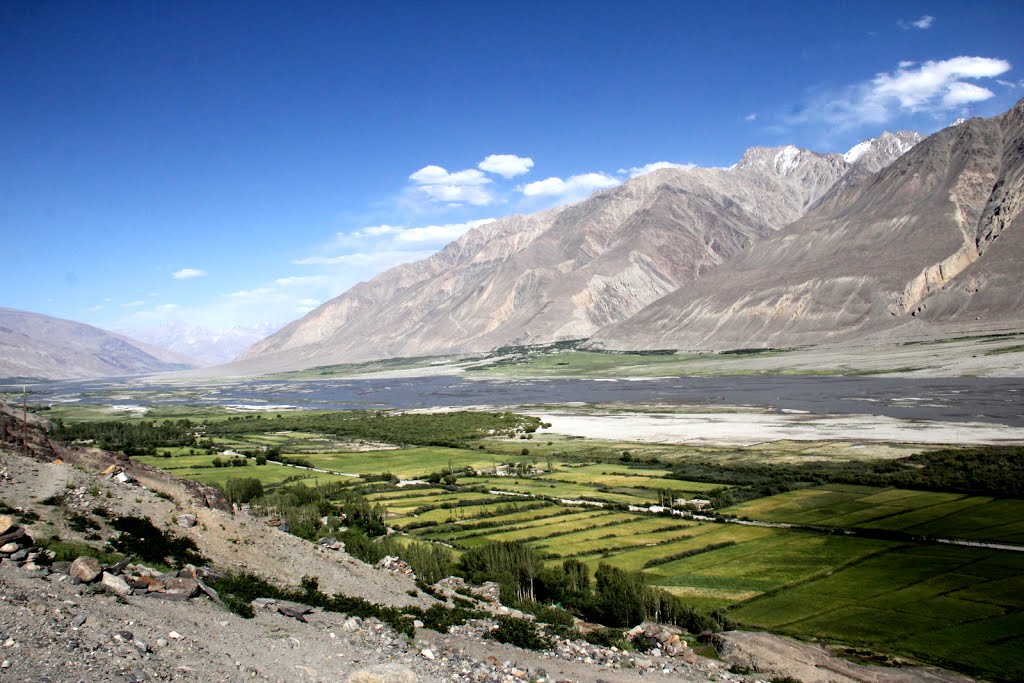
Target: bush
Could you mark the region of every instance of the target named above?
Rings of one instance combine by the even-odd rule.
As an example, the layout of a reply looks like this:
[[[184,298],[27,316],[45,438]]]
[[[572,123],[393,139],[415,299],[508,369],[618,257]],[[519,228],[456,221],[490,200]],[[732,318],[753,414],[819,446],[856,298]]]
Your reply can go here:
[[[539,633],[535,624],[527,619],[512,617],[498,617],[498,628],[489,632],[486,637],[501,642],[532,650],[543,650],[552,647],[551,641]]]
[[[175,536],[156,527],[149,519],[133,516],[117,517],[111,521],[111,526],[121,533],[109,542],[110,548],[115,551],[138,558],[145,562],[165,564],[179,568],[186,564],[202,565],[207,561],[199,552],[195,543],[191,538]]]

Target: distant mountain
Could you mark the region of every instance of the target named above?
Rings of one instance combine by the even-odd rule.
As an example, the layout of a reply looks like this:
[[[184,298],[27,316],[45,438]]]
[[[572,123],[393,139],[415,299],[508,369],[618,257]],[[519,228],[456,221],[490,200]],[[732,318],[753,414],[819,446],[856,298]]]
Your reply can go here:
[[[1019,328],[1024,324],[1024,232],[1020,211],[1024,208],[1024,99],[998,118],[964,120],[929,137],[883,170],[836,194],[825,194],[811,213],[687,287],[665,296],[627,320],[605,327],[593,336],[591,344],[610,349],[722,349],[748,347],[783,347],[858,337],[873,333],[892,335],[1006,327]]]
[[[840,180],[854,187],[876,169],[894,160],[916,141],[915,133],[888,134],[859,145],[852,160],[838,154],[820,154],[792,147],[752,148],[730,169],[663,169],[637,178],[578,203],[530,215],[510,216],[473,230],[428,259],[389,270],[369,282],[358,285],[248,349],[237,369],[284,369],[380,358],[491,350],[499,346],[584,338],[609,324],[626,319],[660,297],[691,284],[724,261],[801,217]]]
[[[29,312],[0,307],[0,377],[26,377],[52,379],[62,379],[133,375],[197,367],[196,363],[188,358],[152,347],[144,343],[88,325]]]
[[[267,323],[250,326],[237,326],[224,330],[215,330],[178,321],[172,321],[156,327],[131,329],[119,331],[129,336],[163,349],[189,357],[205,365],[215,365],[229,362],[239,356],[250,346],[275,331],[280,326]]]

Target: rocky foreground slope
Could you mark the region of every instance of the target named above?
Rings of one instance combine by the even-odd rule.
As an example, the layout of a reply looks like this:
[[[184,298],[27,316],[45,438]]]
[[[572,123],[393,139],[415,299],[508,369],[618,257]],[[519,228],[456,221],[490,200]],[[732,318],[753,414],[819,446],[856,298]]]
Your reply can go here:
[[[272,601],[255,601],[255,618],[245,619],[225,610],[196,586],[211,571],[187,569],[174,577],[138,564],[101,565],[88,559],[48,564],[47,551],[36,545],[39,539],[56,535],[65,541],[99,544],[112,535],[104,523],[93,529],[74,524],[75,519],[106,520],[124,515],[146,517],[161,529],[192,539],[216,571],[246,571],[292,586],[306,575],[317,576],[323,591],[357,596],[381,605],[426,607],[439,602],[418,590],[410,577],[370,567],[342,552],[318,546],[269,527],[262,520],[230,511],[214,489],[186,482],[104,451],[56,445],[31,424],[26,456],[19,441],[22,430],[14,413],[0,406],[0,614],[0,679],[43,681],[347,681],[351,683],[407,683],[434,681],[649,681],[762,681],[799,672],[802,681],[882,681],[964,681],[968,679],[932,669],[860,667],[831,657],[822,649],[764,635],[724,634],[720,642],[728,662],[678,655],[622,652],[575,641],[560,641],[552,651],[532,652],[481,638],[489,620],[443,634],[420,627],[410,638],[379,622]],[[728,672],[730,661],[767,672],[745,675]]]
[[[1024,100],[1003,115],[988,119],[972,119],[934,134],[862,185],[827,198],[804,218],[742,253],[692,285],[669,294],[627,320],[602,329],[591,338],[592,345],[608,349],[719,349],[808,345],[883,333],[938,336],[980,329],[1020,329],[1024,324],[1024,291],[1021,265],[1024,261],[1021,212],[1024,207],[1024,104]]]
[[[429,259],[397,267],[357,286],[251,347],[234,369],[286,369],[378,358],[490,350],[499,346],[584,338],[604,326],[625,319],[665,294],[690,285],[707,272],[800,217],[838,185],[854,188],[914,145],[920,136],[902,131],[865,142],[846,155],[824,155],[792,147],[750,149],[739,163],[728,169],[661,169],[575,204],[525,216],[511,216],[472,230]]]
[[[119,335],[85,324],[24,311],[0,307],[0,377],[23,377],[57,379],[134,375],[196,367],[196,363],[189,358]]]

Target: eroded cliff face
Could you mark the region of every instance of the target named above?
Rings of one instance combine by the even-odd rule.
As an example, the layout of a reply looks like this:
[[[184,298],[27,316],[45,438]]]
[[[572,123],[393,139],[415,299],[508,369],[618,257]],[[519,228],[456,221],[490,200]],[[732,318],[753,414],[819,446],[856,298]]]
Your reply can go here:
[[[854,187],[869,176],[862,169],[890,162],[914,143],[912,134],[894,142],[888,138],[863,142],[864,152],[848,162],[842,155],[822,155],[793,147],[753,148],[731,169],[665,169],[642,176],[579,203],[532,215],[507,217],[472,231],[425,261],[397,267],[339,296],[247,351],[239,368],[293,368],[394,356],[414,356],[488,350],[508,344],[540,343],[588,337],[602,327],[626,319],[660,297],[692,283],[739,253],[799,218],[843,177]]]
[[[1024,180],[1022,165],[1024,102],[994,119],[973,119],[935,134],[859,186],[821,202],[802,219],[697,281],[693,287],[665,296],[628,320],[595,333],[593,344],[616,349],[659,348],[698,349],[793,346],[854,337],[907,325],[979,322],[1019,325],[1024,319],[1020,237],[1014,229],[1020,215]]]

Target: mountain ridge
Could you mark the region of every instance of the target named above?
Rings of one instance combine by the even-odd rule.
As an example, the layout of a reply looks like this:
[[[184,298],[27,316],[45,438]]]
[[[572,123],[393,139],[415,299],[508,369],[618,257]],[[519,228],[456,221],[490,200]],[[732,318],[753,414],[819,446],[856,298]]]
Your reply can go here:
[[[713,350],[744,347],[778,347],[830,342],[901,328],[916,333],[935,323],[1019,324],[1024,318],[1019,265],[1024,249],[1020,235],[1008,228],[1021,212],[1024,111],[1024,100],[1002,116],[986,119],[971,119],[932,135],[880,172],[819,204],[804,217],[760,244],[756,253],[743,253],[689,290],[672,292],[628,320],[608,326],[591,337],[591,346],[612,349],[663,348]],[[989,286],[961,286],[961,274],[970,270]],[[994,281],[985,275],[991,262],[999,266],[1000,274]],[[1000,234],[1008,237],[997,249],[990,248]]]
[[[193,360],[130,338],[86,324],[21,310],[0,307],[0,377],[18,377],[48,379],[67,379],[147,374],[156,372],[194,368],[197,364]]]
[[[789,146],[752,148],[729,169],[665,168],[629,180],[616,188],[600,191],[583,201],[534,214],[509,216],[473,230],[424,261],[399,266],[354,287],[249,348],[233,367],[295,368],[389,357],[485,351],[504,345],[539,343],[587,337],[603,327],[628,317],[656,299],[694,281],[729,258],[799,218],[847,174],[858,173],[849,183],[854,186],[869,174],[859,169],[905,151],[898,145],[878,145],[893,138],[905,145],[917,140],[907,133],[872,139],[851,164],[840,154],[821,154]]]

